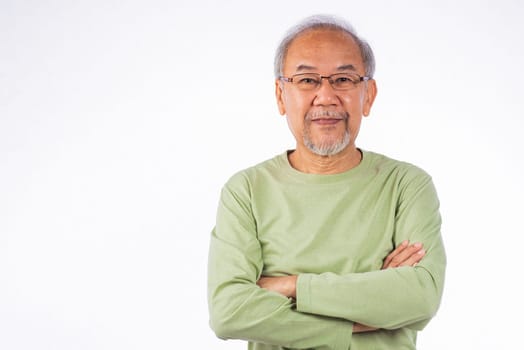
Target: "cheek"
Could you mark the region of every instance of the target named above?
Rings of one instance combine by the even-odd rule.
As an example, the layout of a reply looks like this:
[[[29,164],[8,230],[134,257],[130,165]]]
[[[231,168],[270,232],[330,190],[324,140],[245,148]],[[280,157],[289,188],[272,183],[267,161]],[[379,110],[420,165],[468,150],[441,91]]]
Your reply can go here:
[[[353,94],[346,96],[342,99],[345,111],[347,111],[350,116],[349,120],[348,127],[353,135],[358,134],[360,127],[362,119],[363,111],[363,101],[361,98],[360,94]]]
[[[361,110],[362,105],[363,101],[359,95],[355,94],[351,94],[351,95],[344,96],[344,98],[342,99],[345,109],[352,114],[351,112],[353,112]]]
[[[290,102],[286,104],[286,107],[287,115],[291,116],[293,118],[297,118],[297,117],[300,113],[301,107],[300,109],[300,104],[297,103],[297,101],[290,101]]]
[[[291,132],[291,133],[296,140],[298,140],[302,138],[303,130],[303,126],[302,122],[301,122],[295,118],[292,117],[288,114],[286,117],[286,122],[287,120],[288,127]]]
[[[303,113],[309,109],[312,105],[312,97],[305,94],[301,92],[293,91],[287,91],[284,99],[287,111],[292,111],[295,113]]]
[[[351,107],[356,105],[359,104],[360,100],[359,95],[354,93],[350,93],[352,94],[345,95],[342,99],[343,102],[346,107]]]

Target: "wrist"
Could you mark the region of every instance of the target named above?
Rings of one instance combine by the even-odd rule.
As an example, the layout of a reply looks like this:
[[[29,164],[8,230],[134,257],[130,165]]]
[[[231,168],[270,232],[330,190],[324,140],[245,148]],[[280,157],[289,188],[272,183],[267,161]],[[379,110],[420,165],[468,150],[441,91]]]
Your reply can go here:
[[[289,277],[288,296],[294,299],[296,299],[296,289],[298,276],[296,275],[291,275]]]

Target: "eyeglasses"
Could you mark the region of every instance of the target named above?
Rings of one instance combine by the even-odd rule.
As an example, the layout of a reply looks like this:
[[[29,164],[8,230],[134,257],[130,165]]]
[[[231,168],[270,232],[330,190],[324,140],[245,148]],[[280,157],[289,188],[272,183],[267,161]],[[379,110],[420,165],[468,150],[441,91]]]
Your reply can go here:
[[[344,91],[353,89],[361,82],[370,80],[371,78],[367,76],[361,76],[355,73],[339,73],[328,76],[322,76],[317,73],[305,73],[301,74],[297,74],[290,77],[286,77],[280,76],[279,79],[286,82],[290,82],[300,90],[305,91],[311,91],[319,88],[323,79],[327,79],[334,90],[339,90]]]

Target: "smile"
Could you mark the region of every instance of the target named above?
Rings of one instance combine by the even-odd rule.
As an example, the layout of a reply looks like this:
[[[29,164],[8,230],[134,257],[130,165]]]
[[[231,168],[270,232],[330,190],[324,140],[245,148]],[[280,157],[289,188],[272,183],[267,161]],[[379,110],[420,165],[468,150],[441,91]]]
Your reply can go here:
[[[311,122],[318,125],[334,125],[338,123],[339,122],[343,121],[343,119],[337,118],[321,118],[317,119],[312,119]]]

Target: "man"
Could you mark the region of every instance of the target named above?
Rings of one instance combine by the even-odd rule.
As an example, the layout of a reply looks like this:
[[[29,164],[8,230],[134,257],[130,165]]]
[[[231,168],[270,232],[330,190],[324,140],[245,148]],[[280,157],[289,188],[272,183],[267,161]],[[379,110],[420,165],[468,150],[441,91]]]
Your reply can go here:
[[[291,30],[281,43],[275,59],[276,97],[280,113],[287,117],[288,125],[296,140],[296,148],[234,175],[223,188],[210,246],[208,280],[208,297],[212,328],[220,338],[246,339],[250,349],[416,349],[416,332],[422,329],[437,311],[442,293],[445,269],[445,253],[440,234],[440,220],[438,200],[430,177],[417,167],[357,148],[355,143],[363,116],[368,116],[377,92],[376,83],[373,79],[374,59],[369,45],[357,36],[348,24],[332,17],[316,16],[306,20]]]

